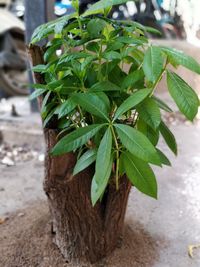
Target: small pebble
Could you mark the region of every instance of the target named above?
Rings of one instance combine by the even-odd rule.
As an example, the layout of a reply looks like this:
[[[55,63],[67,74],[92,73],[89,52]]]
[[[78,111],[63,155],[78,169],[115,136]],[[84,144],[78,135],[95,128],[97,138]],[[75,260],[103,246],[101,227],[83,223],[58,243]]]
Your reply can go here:
[[[25,144],[22,146],[13,145],[9,145],[5,143],[1,143],[3,144],[0,144],[0,163],[4,164],[2,165],[12,166],[19,162],[24,162],[29,161],[33,159],[37,159],[42,162],[44,161],[44,154],[39,153],[38,151],[32,150],[30,146],[26,144]]]
[[[18,217],[22,217],[26,214],[24,213],[20,213],[19,212]]]
[[[3,217],[5,218],[0,218],[0,225],[6,222],[9,218],[10,217]]]
[[[12,160],[8,157],[7,156],[3,158],[1,162],[3,165],[10,166],[14,166],[15,165],[13,161],[14,160]]]
[[[40,154],[38,158],[39,161],[42,162],[44,161],[45,157],[45,155],[44,154]]]

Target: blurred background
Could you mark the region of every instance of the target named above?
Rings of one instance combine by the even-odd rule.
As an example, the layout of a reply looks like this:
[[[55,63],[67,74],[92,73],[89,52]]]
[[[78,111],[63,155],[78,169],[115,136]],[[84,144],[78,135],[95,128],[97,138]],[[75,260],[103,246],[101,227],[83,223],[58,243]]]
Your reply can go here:
[[[29,224],[47,209],[41,203],[45,198],[42,188],[44,156],[45,155],[41,121],[36,101],[30,102],[27,96],[33,91],[30,85],[33,81],[27,54],[26,47],[35,28],[41,24],[74,11],[70,0],[0,0],[0,227],[4,227],[0,236],[0,242],[4,250],[0,250],[0,254],[2,259],[8,256],[5,251],[10,250],[10,242],[14,242],[15,236],[9,242],[7,238],[12,223],[19,236],[21,232],[20,225]],[[199,177],[200,169],[200,113],[193,124],[184,119],[172,102],[166,89],[165,80],[159,86],[158,94],[173,108],[174,113],[164,114],[164,119],[175,134],[178,141],[180,154],[178,158],[172,156],[161,141],[160,145],[173,164],[173,168],[168,168],[156,170],[159,186],[159,200],[156,202],[134,191],[129,202],[127,219],[135,236],[136,244],[134,257],[138,263],[137,267],[169,267],[200,267],[200,252],[195,252],[193,260],[188,255],[188,247],[193,243],[197,248],[200,241],[200,181]],[[153,42],[179,49],[192,56],[200,63],[200,0],[139,0],[137,1],[130,1],[123,5],[115,6],[110,14],[113,19],[129,19],[157,29],[161,32],[161,36],[149,35]],[[200,77],[181,67],[177,71],[200,95]],[[81,12],[97,1],[80,0]],[[44,266],[42,265],[26,264],[21,266]],[[27,209],[32,204],[36,205],[31,211]],[[135,234],[135,225],[139,225],[138,232]],[[15,256],[15,252],[10,251],[10,255]],[[127,246],[126,250],[131,253]]]
[[[31,34],[36,26],[56,17],[62,16],[73,12],[73,8],[71,4],[70,0],[59,0],[55,1],[51,0],[47,1],[43,0],[39,1],[11,0],[0,0],[0,16],[1,20],[0,29],[0,97],[6,97],[22,95],[28,95],[29,91],[27,85],[30,78],[27,72],[27,60],[25,48],[25,41],[29,42]],[[196,46],[200,46],[200,20],[199,16],[200,6],[200,1],[196,0],[139,0],[138,2],[130,1],[123,5],[117,6],[111,12],[110,16],[115,19],[130,19],[155,28],[162,32],[161,36],[148,36],[154,38],[160,38],[168,40],[186,40],[190,43]],[[96,1],[84,0],[80,0],[81,13],[91,4]]]

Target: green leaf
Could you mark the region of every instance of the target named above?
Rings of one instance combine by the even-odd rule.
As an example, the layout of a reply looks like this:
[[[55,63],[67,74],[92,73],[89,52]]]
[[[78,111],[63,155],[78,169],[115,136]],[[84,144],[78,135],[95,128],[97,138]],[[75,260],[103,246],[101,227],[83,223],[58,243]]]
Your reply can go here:
[[[159,108],[164,109],[162,110],[172,113],[170,112],[174,112],[173,111],[167,104],[157,97],[155,96],[151,97],[155,100],[159,107]]]
[[[199,101],[198,97],[194,90],[180,77],[176,74],[172,72],[168,71],[167,74],[167,82],[169,91],[172,97],[176,103],[180,111],[191,121],[193,121],[193,120],[197,114],[198,113]]]
[[[36,90],[30,95],[29,100],[34,100],[36,98],[40,96],[47,91],[47,89],[41,88]]]
[[[110,102],[109,98],[106,93],[102,92],[99,92],[95,93],[104,103],[107,111],[109,112],[110,110]]]
[[[131,153],[127,152],[122,154],[122,159],[125,169],[127,175],[132,184],[140,191],[145,194],[154,198],[157,199],[157,182],[154,174],[152,170],[149,165],[145,162],[134,157]]]
[[[123,81],[126,76],[127,76],[125,72],[124,73],[118,65],[116,66],[109,72],[108,79],[115,84],[117,84],[120,88],[121,86]],[[112,62],[110,62],[112,66],[113,62]],[[113,61],[115,62],[117,61]]]
[[[124,175],[126,171],[125,172],[125,168],[122,157],[123,157],[123,153],[121,153],[119,160],[119,172],[120,176],[123,176]]]
[[[112,135],[110,127],[106,130],[106,131],[101,141],[97,152],[96,165],[96,171],[95,175],[97,184],[100,184],[102,179],[104,179],[104,177],[108,168],[110,159],[111,158],[112,140]]]
[[[96,180],[96,176],[94,175],[92,182],[91,191],[91,195],[92,205],[95,206],[95,205],[100,198],[101,198],[108,184],[112,169],[113,160],[112,156],[109,162],[109,166],[106,172],[106,174],[100,185],[97,184]]]
[[[94,161],[95,163],[97,153],[96,149],[91,149],[87,151],[78,159],[78,160],[74,168],[73,174],[74,176],[82,171],[92,164]]]
[[[137,110],[139,114],[139,117],[144,121],[151,127],[154,129],[157,129],[160,124],[161,120],[161,115],[160,110],[157,104],[152,98],[148,98],[141,104],[137,107]]]
[[[39,25],[41,26],[37,27],[33,33],[31,40],[31,43],[34,44],[38,42],[47,37],[54,32],[54,27],[55,25],[48,23],[50,24]]]
[[[66,120],[66,118],[63,118],[59,120],[58,123],[58,127],[57,125],[58,129],[64,130],[62,131],[66,132],[68,130],[70,130],[70,126],[71,122],[70,120]]]
[[[78,93],[74,95],[73,94],[72,100],[79,105],[88,112],[96,116],[104,119],[108,121],[109,121],[108,114],[107,106],[106,104],[97,94],[93,93]]]
[[[51,91],[48,91],[44,98],[42,102],[41,111],[42,116],[43,118],[43,114],[45,113],[45,108],[48,102],[49,98],[51,94]]]
[[[86,47],[87,50],[97,53],[100,51],[100,47],[98,43],[96,42],[91,42],[87,44]]]
[[[155,147],[158,143],[159,137],[159,132],[160,131],[156,130],[153,129],[141,119],[139,119],[137,123],[137,129],[145,135],[151,142]]]
[[[108,91],[121,91],[121,88],[120,87],[116,85],[111,82],[107,81],[101,81],[103,82],[99,82],[95,84],[91,87],[90,91],[100,92],[105,91],[105,92]]]
[[[45,62],[47,62],[51,59],[52,55],[56,54],[56,52],[62,45],[62,41],[63,43],[62,39],[59,39],[57,38],[53,40],[51,45],[50,45],[44,54],[44,58]]]
[[[146,44],[146,38],[145,40],[137,38],[135,38],[128,36],[121,36],[115,39],[117,40],[115,41],[120,42],[126,44],[143,45],[145,42]]]
[[[143,68],[145,75],[150,82],[155,83],[159,77],[162,71],[163,67],[164,59],[163,57],[160,49],[156,47],[152,46],[150,46],[146,53],[145,53],[143,65]]]
[[[45,38],[49,35],[54,33],[55,27],[59,27],[57,26],[61,23],[63,26],[67,24],[68,21],[72,18],[78,17],[76,12],[69,15],[64,16],[53,21],[51,21],[45,24],[41,25],[34,30],[36,31],[34,31],[31,39],[31,43],[34,44]],[[66,23],[63,25],[63,20]],[[61,30],[60,26],[59,29],[60,30]]]
[[[94,38],[99,36],[100,35],[107,24],[103,19],[97,18],[93,18],[95,19],[92,19],[88,22],[87,27],[88,32],[90,35],[90,36]]]
[[[106,9],[115,5],[117,5],[125,3],[129,1],[130,0],[101,0],[96,3],[92,5],[91,6],[82,16],[84,17],[87,16],[100,13],[103,13],[104,9]]]
[[[159,129],[164,139],[168,146],[175,155],[177,155],[177,145],[176,140],[174,136],[170,130],[165,124],[163,121],[162,121],[159,127]]]
[[[55,103],[54,102],[50,102],[44,106],[41,111],[41,116],[44,121],[46,119],[49,114],[50,117],[49,113],[53,110],[51,109],[55,108]],[[44,103],[44,100],[43,101]]]
[[[72,0],[71,3],[72,5],[75,9],[76,10],[78,11],[79,9],[79,0]]]
[[[90,65],[91,66],[93,61],[96,60],[96,56],[95,55],[93,56],[88,56],[81,64],[81,70],[84,74],[85,72],[86,71],[88,66]]]
[[[43,122],[43,127],[45,128],[50,121],[54,115],[55,113],[54,114],[55,110],[55,109],[56,108],[52,109],[46,117],[44,121]]]
[[[59,119],[67,115],[72,111],[75,109],[76,105],[72,100],[71,98],[67,100],[57,107],[56,111],[55,109],[55,114],[58,114],[58,119]]]
[[[35,89],[47,89],[47,85],[45,84],[40,84],[34,83],[36,84],[27,84],[27,86],[28,86]]]
[[[161,36],[162,34],[160,31],[154,28],[147,26],[143,27],[145,28],[145,31],[151,33]]]
[[[160,166],[161,164],[159,156],[156,150],[152,144],[147,138],[147,137],[140,132],[133,128],[129,126],[120,124],[116,124],[114,125],[116,129],[120,139],[122,143],[128,151],[129,151],[134,155],[139,158],[147,162],[149,162]]]
[[[117,42],[116,40],[112,42],[107,44],[106,52],[107,51],[112,51],[121,49],[124,45],[123,43]]]
[[[78,51],[80,52],[75,52],[68,54],[64,53],[66,54],[62,54],[64,55],[60,57],[58,64],[57,63],[57,69],[59,69],[58,67],[60,67],[60,65],[65,64],[73,60],[80,59],[85,59],[91,56],[91,54],[84,52],[82,52]]]
[[[121,54],[115,51],[107,51],[109,52],[104,52],[102,55],[103,58],[107,60],[121,60]]]
[[[38,73],[43,73],[47,71],[47,65],[39,64],[39,65],[32,67],[32,71]]]
[[[193,58],[185,54],[181,51],[177,50],[173,48],[167,47],[161,47],[162,51],[167,55],[169,60],[172,64],[173,66],[174,62],[176,65],[181,65],[192,71],[197,73],[200,74],[200,64]]]
[[[105,27],[106,28],[104,28],[102,33],[105,38],[107,42],[109,41],[112,34],[112,32],[116,31],[115,30],[112,25],[112,24],[107,23]]]
[[[54,156],[61,155],[71,151],[73,151],[85,144],[86,144],[88,140],[92,138],[104,125],[105,124],[96,124],[88,126],[80,128],[79,128],[61,139],[55,146],[50,153]]]
[[[112,142],[112,135],[110,127],[106,130],[106,131],[103,138],[100,143],[97,154],[95,172],[95,183],[93,182],[95,186],[95,190],[92,195],[92,202],[94,206],[96,202],[103,193],[107,185],[108,180],[110,176],[111,170],[110,163],[112,156],[111,158]]]
[[[138,67],[141,65],[144,59],[144,54],[141,50],[137,49],[134,49],[131,53],[132,57],[136,60],[135,61],[138,65]]]
[[[139,69],[141,70],[137,70],[128,74],[125,78],[122,84],[122,87],[123,89],[134,86],[136,83],[142,79],[144,80],[144,74],[143,70]]]
[[[121,115],[134,107],[143,101],[152,91],[151,89],[143,89],[136,92],[125,100],[117,110],[113,119],[113,121],[120,117]]]
[[[141,29],[139,30],[145,31],[145,26],[144,26],[141,24],[137,22],[130,20],[120,20],[120,24],[121,23],[124,25],[132,26],[134,30],[137,29]]]
[[[171,164],[169,160],[166,156],[161,150],[157,149],[156,149],[160,157],[161,163],[164,165],[171,166]]]

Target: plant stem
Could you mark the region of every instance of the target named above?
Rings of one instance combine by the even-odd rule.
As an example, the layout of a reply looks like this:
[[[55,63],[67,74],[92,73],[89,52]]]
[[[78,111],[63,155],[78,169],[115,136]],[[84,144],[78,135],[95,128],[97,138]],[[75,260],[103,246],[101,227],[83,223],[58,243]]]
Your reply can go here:
[[[116,150],[116,188],[118,191],[119,187],[119,147],[115,133],[113,126],[111,124],[111,129],[113,136],[115,144]]]
[[[81,109],[79,105],[78,104],[78,109],[82,123],[83,121],[85,125],[84,118],[84,117]]]
[[[100,43],[99,59],[99,63],[98,76],[98,80],[101,81],[101,63],[102,57],[101,59],[102,53],[102,40]]]
[[[161,73],[157,79],[153,86],[153,88],[152,92],[150,96],[152,96],[154,93],[159,83],[162,78],[165,71],[166,71],[167,63],[168,65],[168,60],[167,58],[165,64]]]
[[[135,126],[135,122],[137,121],[137,116],[136,118],[137,112],[137,110],[135,110],[133,117],[133,126]]]
[[[86,89],[84,83],[83,79],[81,79],[81,91],[85,92]]]
[[[119,150],[117,150],[116,153],[116,190],[119,190]]]
[[[138,114],[136,118],[135,119],[135,123],[134,121],[133,127],[135,127],[139,118],[139,115]]]
[[[80,16],[77,18],[80,30],[81,34],[81,39],[83,39],[83,30],[81,21]],[[85,52],[85,44],[83,44],[83,49]]]
[[[57,95],[60,102],[60,103],[64,102],[62,100],[59,92],[57,92]]]
[[[70,118],[71,122],[72,120],[73,125],[77,130],[79,127],[76,121],[71,117]]]

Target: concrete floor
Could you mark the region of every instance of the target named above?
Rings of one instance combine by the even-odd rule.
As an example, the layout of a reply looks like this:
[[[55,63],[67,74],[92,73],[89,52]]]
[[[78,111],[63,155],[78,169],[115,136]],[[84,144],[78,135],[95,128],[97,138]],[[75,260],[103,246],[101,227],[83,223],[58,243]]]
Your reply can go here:
[[[160,245],[159,256],[159,260],[152,267],[200,267],[200,249],[195,251],[192,260],[188,255],[188,245],[200,243],[200,137],[200,125],[191,126],[181,125],[172,128],[177,138],[179,147],[179,156],[175,159],[171,154],[170,158],[173,163],[172,169],[168,167],[161,169],[156,169],[156,173],[158,178],[159,190],[159,197],[157,201],[151,199],[141,194],[133,189],[129,201],[127,216],[128,220],[135,220],[139,221],[147,232],[151,235],[154,240],[159,240]],[[163,143],[160,147],[164,148]],[[170,153],[165,153],[169,155]]]

